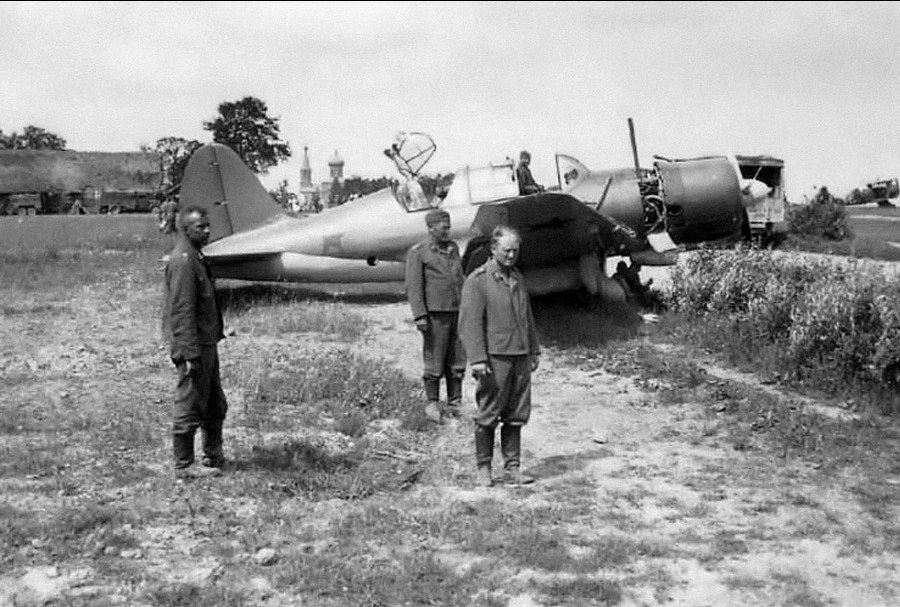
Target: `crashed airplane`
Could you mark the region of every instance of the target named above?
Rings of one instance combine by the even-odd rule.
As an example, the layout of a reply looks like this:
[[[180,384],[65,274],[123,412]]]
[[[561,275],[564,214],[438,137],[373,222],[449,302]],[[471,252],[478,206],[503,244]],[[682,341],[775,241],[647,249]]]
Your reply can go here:
[[[431,208],[442,208],[451,215],[451,236],[459,245],[469,272],[486,255],[491,230],[501,224],[517,228],[523,236],[519,265],[532,295],[583,289],[596,296],[621,287],[605,275],[605,259],[612,255],[626,256],[644,265],[663,265],[675,262],[674,250],[701,243],[740,237],[744,221],[740,177],[726,156],[672,161],[657,160],[652,169],[635,168],[612,171],[591,171],[572,157],[557,155],[558,185],[549,191],[520,197],[513,161],[459,169],[445,197],[424,191],[417,176],[435,150],[430,138],[422,134],[403,134],[385,153],[394,161],[403,177],[390,187],[308,217],[296,218],[284,213],[234,151],[219,143],[198,148],[187,166],[181,188],[181,206],[200,205],[210,213],[211,239],[203,251],[216,277],[258,281],[284,281],[318,283],[402,282],[406,255],[410,246],[426,237],[424,216]]]

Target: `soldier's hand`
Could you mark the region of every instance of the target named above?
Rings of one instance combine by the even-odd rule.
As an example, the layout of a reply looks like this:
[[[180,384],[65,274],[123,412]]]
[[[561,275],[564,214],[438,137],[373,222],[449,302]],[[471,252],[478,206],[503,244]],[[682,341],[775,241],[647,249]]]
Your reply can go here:
[[[533,355],[531,358],[531,371],[535,371],[539,367],[540,361],[540,355]]]
[[[195,359],[189,359],[185,360],[185,375],[192,377],[197,377],[199,374],[200,366],[200,362],[199,358]]]
[[[428,316],[418,318],[414,320],[417,330],[424,333],[430,331],[430,325]]]
[[[475,379],[479,379],[482,377],[491,373],[490,368],[486,362],[481,362],[477,363],[472,363],[471,370],[472,374]]]

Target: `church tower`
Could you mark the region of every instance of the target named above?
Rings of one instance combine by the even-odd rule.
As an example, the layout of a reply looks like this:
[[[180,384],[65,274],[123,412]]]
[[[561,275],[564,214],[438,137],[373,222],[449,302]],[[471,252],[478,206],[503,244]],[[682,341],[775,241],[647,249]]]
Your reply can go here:
[[[304,145],[304,154],[300,171],[300,186],[308,188],[313,186],[312,181],[312,171],[310,165],[308,154],[308,147]]]
[[[328,164],[330,171],[330,176],[332,180],[336,179],[340,182],[343,182],[343,172],[344,160],[340,156],[336,149],[334,155],[329,161]]]

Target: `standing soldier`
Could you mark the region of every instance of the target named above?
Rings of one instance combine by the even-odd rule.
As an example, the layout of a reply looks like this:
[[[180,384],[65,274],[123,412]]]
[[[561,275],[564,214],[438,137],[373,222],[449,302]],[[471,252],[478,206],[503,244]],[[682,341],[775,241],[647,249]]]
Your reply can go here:
[[[477,384],[476,395],[478,410],[475,416],[475,445],[478,483],[484,487],[492,484],[491,467],[494,445],[494,428],[501,423],[501,450],[504,461],[504,479],[507,484],[520,485],[535,480],[521,473],[521,427],[529,421],[531,406],[531,374],[539,365],[540,347],[528,295],[522,274],[514,267],[519,255],[521,239],[514,229],[500,225],[493,232],[491,242],[491,259],[470,274],[464,284],[460,309],[459,330]]]
[[[164,200],[160,206],[160,217],[159,230],[165,234],[174,234],[177,230],[177,217],[178,207],[176,201],[170,196]]]
[[[163,315],[163,332],[170,345],[170,356],[177,369],[177,384],[173,420],[173,448],[176,474],[179,478],[216,475],[224,463],[222,429],[227,410],[226,398],[221,385],[217,344],[224,336],[222,318],[216,302],[213,281],[200,249],[210,238],[209,220],[205,210],[199,207],[188,207],[179,216],[180,232],[165,268]],[[200,428],[203,452],[200,469],[193,468],[195,432]]]
[[[439,400],[441,376],[445,377],[447,388],[447,415],[459,417],[462,394],[462,381],[465,370],[465,355],[458,338],[457,324],[462,285],[465,279],[458,247],[450,238],[450,216],[445,210],[433,209],[424,216],[430,238],[413,246],[408,252],[406,264],[406,289],[414,321],[423,338],[424,384],[427,401],[425,413],[433,421],[441,423],[442,412]]]

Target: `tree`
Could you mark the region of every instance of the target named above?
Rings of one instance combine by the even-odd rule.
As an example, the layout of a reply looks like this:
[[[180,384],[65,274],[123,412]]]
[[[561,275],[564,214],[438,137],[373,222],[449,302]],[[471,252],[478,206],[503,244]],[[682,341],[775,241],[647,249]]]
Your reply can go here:
[[[276,190],[270,190],[269,193],[281,207],[288,211],[292,212],[298,210],[299,206],[299,199],[297,194],[293,193],[288,190],[288,182],[285,178],[279,184]]]
[[[199,141],[186,139],[179,137],[165,137],[157,140],[154,150],[160,157],[161,169],[164,175],[165,183],[170,187],[180,184],[183,177],[185,168],[192,153],[202,145]]]
[[[17,150],[31,149],[32,150],[65,150],[67,141],[59,136],[49,132],[42,128],[31,125],[25,127],[22,134],[13,131],[10,135],[5,135],[0,129],[0,149]]]
[[[203,128],[212,132],[214,141],[231,147],[255,173],[266,173],[268,169],[291,156],[289,144],[280,140],[280,128],[278,124],[279,118],[269,118],[267,105],[257,98],[248,96],[236,102],[225,102],[219,105],[218,110],[220,115],[213,120],[203,122]]]
[[[365,178],[356,176],[352,176],[344,180],[342,188],[344,195],[358,197],[367,195],[390,186],[390,181],[387,177],[383,177],[375,179]]]

